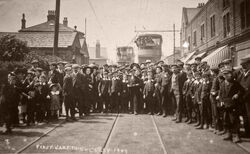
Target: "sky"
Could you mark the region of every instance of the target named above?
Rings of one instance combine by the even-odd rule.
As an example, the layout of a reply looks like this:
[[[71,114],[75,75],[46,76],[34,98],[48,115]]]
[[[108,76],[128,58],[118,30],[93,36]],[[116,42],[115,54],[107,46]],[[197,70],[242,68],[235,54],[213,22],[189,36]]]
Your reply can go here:
[[[207,2],[207,0],[61,0],[60,20],[61,24],[64,17],[68,17],[69,26],[72,27],[77,26],[77,30],[84,32],[85,27],[84,20],[87,19],[87,31],[86,35],[87,39],[87,44],[90,46],[95,46],[96,40],[100,40],[102,47],[107,47],[108,51],[108,55],[110,59],[115,59],[116,54],[115,50],[117,46],[128,46],[126,45],[134,46],[133,37],[134,39],[137,34],[134,29],[141,30],[173,30],[173,24],[175,24],[177,30],[179,30],[181,26],[182,8],[185,7],[197,7],[198,3]],[[22,14],[25,13],[26,19],[26,27],[32,26],[46,21],[48,10],[55,10],[55,0],[0,0],[0,31],[15,32],[19,30],[21,26],[21,22]],[[173,53],[173,33],[157,33],[163,35],[163,57]],[[180,42],[179,40],[180,34],[176,32],[176,46],[180,46]]]

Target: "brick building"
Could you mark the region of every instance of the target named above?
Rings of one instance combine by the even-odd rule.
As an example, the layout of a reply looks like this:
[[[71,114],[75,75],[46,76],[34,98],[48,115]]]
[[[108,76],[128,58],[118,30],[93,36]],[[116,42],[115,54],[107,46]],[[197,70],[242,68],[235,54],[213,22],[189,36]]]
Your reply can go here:
[[[231,58],[234,62],[234,66],[238,66],[241,58],[245,56],[250,53],[250,0],[208,0],[207,4],[199,4],[197,8],[183,8],[182,16],[181,35],[182,57],[182,61],[191,63],[195,57],[200,56],[212,66],[216,66],[223,60],[227,58]]]
[[[90,63],[94,63],[99,65],[101,66],[105,64],[107,64],[107,59],[108,61],[107,54],[107,48],[103,47],[102,48],[99,40],[97,40],[96,45],[95,47],[88,47],[89,55],[90,59],[89,60]]]
[[[36,25],[30,27],[26,27],[25,15],[23,13],[23,17],[21,21],[21,30],[18,32],[0,32],[0,37],[7,35],[15,35],[16,38],[26,42],[32,51],[42,56],[53,55],[54,35],[55,15],[55,11],[48,11],[47,20],[46,22]],[[68,27],[68,19],[64,17],[63,24],[59,24],[59,30],[58,51],[54,55],[66,61],[71,62],[73,61],[79,64],[88,64],[89,62],[88,48],[87,47],[85,38],[84,33],[80,32],[76,30],[76,26],[73,28]]]

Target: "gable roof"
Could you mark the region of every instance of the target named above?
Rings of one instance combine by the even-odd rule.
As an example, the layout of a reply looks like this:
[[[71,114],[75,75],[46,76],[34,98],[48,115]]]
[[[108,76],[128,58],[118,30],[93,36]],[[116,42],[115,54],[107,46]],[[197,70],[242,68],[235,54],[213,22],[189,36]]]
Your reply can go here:
[[[201,9],[202,8],[185,8],[184,6],[183,11],[183,15],[185,19],[187,25],[197,14],[198,14]]]
[[[20,33],[12,32],[0,32],[0,37],[2,37],[6,35],[15,35],[16,38],[21,40],[27,43],[28,47],[37,48],[53,48],[54,38],[54,32],[42,32],[44,33],[38,32],[27,33],[25,32]],[[77,32],[59,32],[58,47],[61,48],[66,48],[70,46],[72,46],[77,34]]]
[[[19,32],[54,32],[55,21],[53,20],[51,20],[40,24],[29,27],[28,27],[24,29],[19,30]],[[62,32],[74,32],[75,30],[75,29],[68,27],[62,24],[59,24],[59,31]]]

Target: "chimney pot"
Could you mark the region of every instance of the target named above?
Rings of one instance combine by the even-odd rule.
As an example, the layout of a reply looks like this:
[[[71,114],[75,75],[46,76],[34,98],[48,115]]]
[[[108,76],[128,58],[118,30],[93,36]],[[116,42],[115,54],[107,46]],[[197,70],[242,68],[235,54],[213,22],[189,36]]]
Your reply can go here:
[[[75,31],[77,31],[77,26],[75,24],[74,29],[75,27]]]
[[[47,21],[55,20],[55,11],[51,10],[49,10],[48,13],[47,17]]]
[[[67,17],[64,17],[63,24],[64,26],[68,27],[68,22]]]
[[[21,29],[25,29],[26,27],[26,23],[25,14],[23,12],[22,16],[21,25],[22,23],[21,28]]]

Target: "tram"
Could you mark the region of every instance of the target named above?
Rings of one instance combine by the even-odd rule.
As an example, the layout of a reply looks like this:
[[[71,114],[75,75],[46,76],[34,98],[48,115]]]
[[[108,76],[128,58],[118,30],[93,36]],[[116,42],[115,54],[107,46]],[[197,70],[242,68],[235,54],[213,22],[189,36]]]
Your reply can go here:
[[[156,62],[160,60],[162,55],[162,36],[158,34],[141,34],[136,38],[135,42],[138,48],[138,62],[140,63],[144,62],[149,59],[150,60],[153,62]]]
[[[134,62],[134,51],[133,47],[129,46],[120,46],[122,47],[117,47],[116,52],[117,50],[117,63],[121,65],[128,64],[130,64]]]

